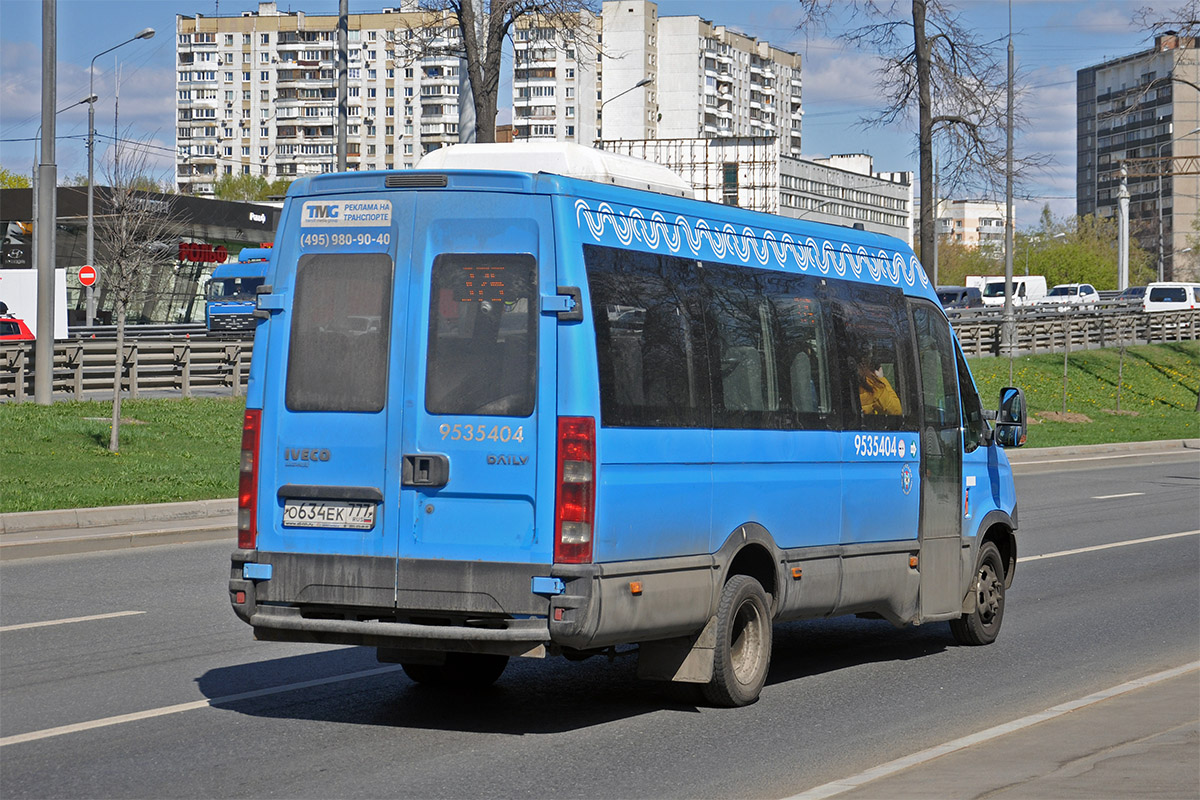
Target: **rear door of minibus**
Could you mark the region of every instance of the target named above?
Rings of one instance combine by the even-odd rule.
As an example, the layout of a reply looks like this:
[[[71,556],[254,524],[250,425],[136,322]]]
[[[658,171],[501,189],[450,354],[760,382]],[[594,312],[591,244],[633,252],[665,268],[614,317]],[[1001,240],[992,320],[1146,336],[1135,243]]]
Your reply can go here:
[[[319,574],[275,575],[292,583],[292,594],[307,601],[391,607],[394,603],[395,527],[401,523],[399,476],[385,445],[391,418],[401,410],[391,399],[404,396],[402,362],[407,329],[408,288],[406,255],[411,244],[413,194],[382,192],[316,196],[291,200],[293,210],[279,239],[278,263],[271,294],[258,303],[273,310],[267,338],[269,368],[264,382],[261,442],[258,549],[272,553],[365,557],[353,568],[322,569]]]
[[[555,251],[549,197],[481,191],[422,192],[415,210],[408,295],[403,413],[389,416],[389,462],[399,465],[402,491],[412,499],[401,507],[410,514],[396,526],[394,547],[400,558],[397,592],[400,607],[423,608],[432,600],[420,563],[428,560],[511,563],[549,563],[553,557],[554,445],[556,434],[556,315],[542,310],[543,296],[555,296]]]

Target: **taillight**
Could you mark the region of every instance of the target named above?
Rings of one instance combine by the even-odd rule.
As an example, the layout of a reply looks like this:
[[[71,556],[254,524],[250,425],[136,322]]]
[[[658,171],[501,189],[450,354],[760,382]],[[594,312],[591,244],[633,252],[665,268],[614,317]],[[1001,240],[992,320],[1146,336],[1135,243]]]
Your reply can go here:
[[[588,563],[592,560],[595,487],[595,423],[592,417],[559,417],[558,422],[556,525],[554,556],[555,563]]]
[[[246,550],[254,549],[256,545],[257,531],[256,506],[259,454],[261,409],[245,409],[240,457],[240,464],[238,494],[238,548]]]

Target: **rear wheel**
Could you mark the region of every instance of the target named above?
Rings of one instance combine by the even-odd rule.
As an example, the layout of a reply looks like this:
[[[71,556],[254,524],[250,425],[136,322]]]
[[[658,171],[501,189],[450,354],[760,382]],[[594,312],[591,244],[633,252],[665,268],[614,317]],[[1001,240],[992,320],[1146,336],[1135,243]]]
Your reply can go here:
[[[949,623],[951,631],[957,643],[970,646],[991,644],[997,637],[1003,618],[1005,599],[1005,586],[1003,562],[998,549],[993,543],[987,542],[981,548],[972,589],[974,597],[974,610]]]
[[[445,664],[439,665],[408,663],[401,663],[402,669],[413,681],[431,686],[450,688],[484,688],[491,685],[501,676],[509,660],[508,656],[489,654],[467,653],[447,653]]]
[[[765,683],[771,655],[772,633],[768,596],[757,580],[745,575],[735,575],[724,585],[717,612],[717,636],[712,679],[703,688],[705,700],[714,705],[732,707],[747,705],[757,699]]]

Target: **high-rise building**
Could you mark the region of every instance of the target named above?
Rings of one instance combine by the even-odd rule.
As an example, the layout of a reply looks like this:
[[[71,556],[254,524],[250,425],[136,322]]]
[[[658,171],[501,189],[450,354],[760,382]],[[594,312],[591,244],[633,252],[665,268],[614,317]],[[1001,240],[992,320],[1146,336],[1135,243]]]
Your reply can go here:
[[[659,17],[657,4],[648,0],[605,0],[600,17],[581,15],[577,42],[555,41],[562,36],[539,19],[518,23],[514,61],[514,125],[517,139],[551,139],[591,144],[596,140],[638,140],[751,137],[775,139],[782,154],[799,156],[801,133],[801,57],[694,15]]]
[[[1187,237],[1194,234],[1200,183],[1195,157],[1200,153],[1200,51],[1197,39],[1168,33],[1156,37],[1153,48],[1077,71],[1077,214],[1104,217],[1117,216],[1122,166],[1128,175],[1130,233],[1140,246],[1152,253],[1165,278],[1184,278],[1183,270],[1195,271],[1174,257],[1188,248]],[[1180,168],[1188,155],[1192,166]]]
[[[182,192],[209,195],[221,175],[261,175],[270,180],[335,170],[337,157],[337,16],[278,11],[276,2],[259,2],[257,11],[231,16],[177,16],[177,182]],[[435,47],[453,45],[459,31],[450,16],[420,11],[412,4],[375,13],[348,15],[348,82],[347,167],[352,170],[411,168],[424,152],[459,141],[460,60],[456,57],[422,56],[416,42],[423,41]]]
[[[600,19],[584,10],[579,13],[577,26],[573,28],[557,27],[538,15],[528,15],[518,19],[514,27],[513,84],[513,104],[512,121],[514,138],[562,141],[591,145],[597,137],[597,114],[599,107]]]

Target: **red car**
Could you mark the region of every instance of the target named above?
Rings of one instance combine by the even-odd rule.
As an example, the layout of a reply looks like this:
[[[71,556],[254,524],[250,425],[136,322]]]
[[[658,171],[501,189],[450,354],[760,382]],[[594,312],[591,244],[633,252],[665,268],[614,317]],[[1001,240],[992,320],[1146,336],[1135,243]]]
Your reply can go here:
[[[0,341],[32,341],[36,338],[25,322],[21,319],[8,315],[0,316]]]

